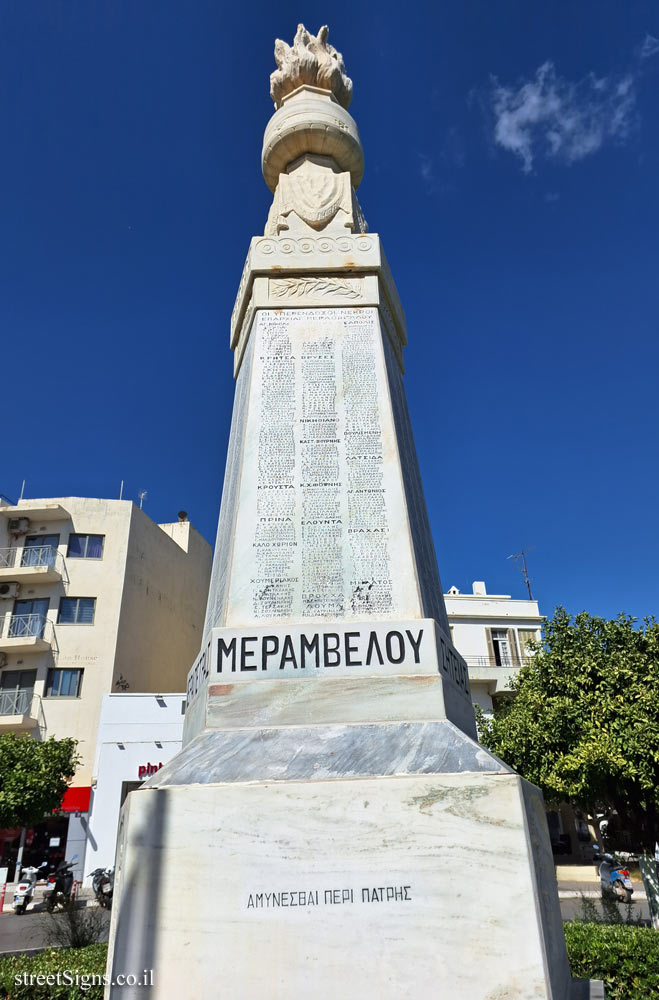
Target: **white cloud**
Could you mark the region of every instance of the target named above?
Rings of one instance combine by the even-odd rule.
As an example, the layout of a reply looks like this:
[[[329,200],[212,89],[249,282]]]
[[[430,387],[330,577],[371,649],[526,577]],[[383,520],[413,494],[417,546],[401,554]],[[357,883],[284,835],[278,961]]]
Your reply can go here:
[[[495,118],[494,139],[499,145],[521,158],[524,172],[530,172],[536,159],[542,156],[569,164],[596,152],[607,141],[622,142],[629,135],[634,119],[635,95],[632,74],[619,77],[596,77],[593,73],[575,83],[557,76],[553,63],[549,61],[538,68],[534,78],[516,88],[501,85],[494,78],[491,99]]]
[[[640,58],[643,59],[651,58],[659,53],[659,39],[647,33],[640,49]]]

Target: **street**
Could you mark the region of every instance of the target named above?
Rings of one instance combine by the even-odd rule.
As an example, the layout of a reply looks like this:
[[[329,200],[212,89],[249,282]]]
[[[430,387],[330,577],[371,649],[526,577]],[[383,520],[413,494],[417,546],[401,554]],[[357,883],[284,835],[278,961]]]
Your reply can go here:
[[[55,934],[57,926],[64,918],[61,913],[49,914],[37,896],[37,902],[23,915],[16,915],[8,905],[6,899],[4,910],[0,917],[0,954],[39,949],[58,945]],[[110,918],[110,913],[100,907],[91,899],[83,899],[79,901],[79,908],[92,911],[102,925],[103,930],[99,939],[105,941],[108,937]]]

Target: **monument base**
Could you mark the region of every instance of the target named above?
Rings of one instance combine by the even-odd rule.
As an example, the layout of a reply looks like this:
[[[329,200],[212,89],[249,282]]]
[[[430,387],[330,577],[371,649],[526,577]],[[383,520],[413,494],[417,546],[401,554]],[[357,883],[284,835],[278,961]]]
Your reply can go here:
[[[283,781],[269,780],[145,787],[130,794],[121,817],[108,970],[116,982],[118,974],[151,975],[153,1000],[224,995],[233,1000],[334,1000],[338,997],[380,1000],[435,998],[465,1000],[597,997],[596,985],[570,979],[542,797],[537,789],[502,767],[498,770]],[[141,987],[108,987],[105,997],[130,998],[143,995]]]

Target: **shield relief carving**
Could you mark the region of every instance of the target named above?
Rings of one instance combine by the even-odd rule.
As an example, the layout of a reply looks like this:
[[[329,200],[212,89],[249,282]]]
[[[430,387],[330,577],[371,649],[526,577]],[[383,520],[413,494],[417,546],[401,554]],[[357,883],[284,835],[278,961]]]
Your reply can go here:
[[[291,174],[281,174],[279,181],[279,214],[285,216],[294,211],[303,221],[314,228],[321,228],[331,220],[339,209],[345,211],[352,223],[352,204],[350,176],[348,172],[336,173],[328,166],[320,164],[307,157]]]

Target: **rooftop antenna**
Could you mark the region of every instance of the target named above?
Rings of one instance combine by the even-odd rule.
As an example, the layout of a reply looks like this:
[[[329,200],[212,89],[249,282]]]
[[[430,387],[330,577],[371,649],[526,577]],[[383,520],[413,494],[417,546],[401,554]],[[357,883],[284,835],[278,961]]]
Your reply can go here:
[[[122,478],[121,482],[119,498],[121,501],[123,497],[124,481]]]
[[[19,499],[19,504],[23,498],[26,481],[27,480],[23,479]]]
[[[522,566],[515,566],[523,575],[526,586],[528,591],[529,599],[533,600],[531,589],[530,580],[527,569],[526,558],[525,559],[526,553],[534,549],[535,545],[523,550],[518,553],[509,555],[507,559],[513,559],[517,562],[520,558],[522,562]]]
[[[147,491],[145,490],[141,490],[138,494],[138,495],[140,502],[140,509],[144,508],[143,507],[143,502],[147,495]]]

